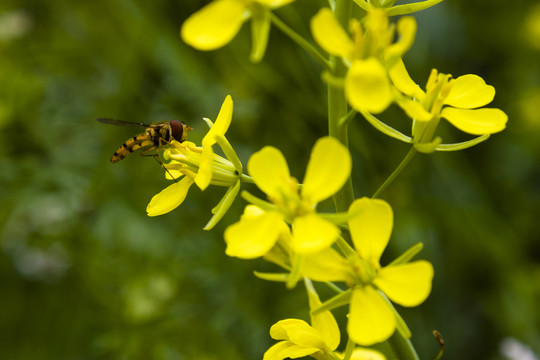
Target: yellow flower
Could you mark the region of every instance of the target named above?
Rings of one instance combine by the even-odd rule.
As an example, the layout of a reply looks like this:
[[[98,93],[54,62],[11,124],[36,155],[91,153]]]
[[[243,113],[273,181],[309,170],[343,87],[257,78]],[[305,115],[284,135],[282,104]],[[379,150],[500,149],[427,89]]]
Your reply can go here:
[[[311,325],[302,320],[296,319],[288,319],[280,321],[273,325],[270,330],[270,334],[272,338],[280,341],[268,349],[264,355],[263,360],[280,360],[288,358],[293,359],[306,356],[310,356],[318,360],[329,360],[342,359],[343,356],[335,351],[339,344],[340,340],[340,332],[336,321],[332,313],[328,310],[324,310],[311,315]],[[355,360],[385,360],[385,357],[380,353],[371,349],[355,348],[350,359]],[[322,305],[320,300],[311,282],[308,280],[305,281],[309,300],[310,308],[312,311],[318,308]]]
[[[502,110],[495,108],[481,108],[493,100],[495,93],[494,87],[487,85],[483,79],[476,75],[469,74],[452,79],[451,75],[442,74],[433,69],[428,80],[425,93],[410,77],[402,61],[398,62],[389,73],[396,88],[405,95],[397,104],[414,120],[413,128],[413,139],[416,144],[428,143],[432,141],[435,130],[441,117],[447,120],[458,129],[469,134],[478,135],[492,134],[501,131],[505,128],[508,117]]]
[[[348,334],[355,343],[368,346],[385,340],[391,336],[396,327],[396,315],[383,294],[395,303],[408,307],[417,306],[427,298],[431,290],[431,284],[433,276],[433,266],[428,262],[423,260],[401,264],[392,264],[382,268],[379,262],[382,254],[387,245],[392,231],[393,217],[392,210],[388,203],[381,200],[372,200],[365,197],[354,202],[351,206],[349,212],[356,215],[349,220],[349,228],[356,251],[359,256],[354,266],[357,278],[357,284],[353,289],[350,307],[348,326]]]
[[[343,62],[350,68],[344,80],[345,93],[348,101],[355,110],[373,113],[379,113],[385,110],[393,100],[391,85],[387,72],[393,65],[411,46],[414,41],[416,30],[416,23],[413,17],[402,17],[397,24],[397,30],[401,38],[393,44],[395,28],[390,25],[385,11],[373,8],[368,13],[365,23],[365,31],[354,18],[351,22],[351,38],[341,26],[330,9],[324,7],[311,19],[311,30],[314,38],[321,47],[330,54],[341,57]]]
[[[270,28],[270,10],[278,8],[293,2],[295,0],[215,0],[190,16],[183,24],[180,33],[183,40],[188,44],[199,50],[213,50],[221,47],[229,43],[236,35],[239,31],[244,21],[248,20],[249,18],[253,18],[253,38],[254,47],[252,51],[252,61],[259,61],[263,57],[267,42]]]
[[[280,321],[273,325],[270,330],[270,334],[272,338],[280,341],[268,349],[264,355],[263,360],[281,360],[287,358],[296,358],[310,355],[317,359],[333,359],[332,355],[334,350],[338,347],[340,340],[340,332],[336,320],[330,311],[326,310],[311,316],[311,325],[302,320],[296,319],[288,319]],[[310,306],[312,310],[321,306],[320,300],[311,283],[312,282],[306,281],[306,287],[308,294]]]
[[[337,238],[340,232],[337,226],[317,214],[316,207],[319,202],[328,198],[340,190],[350,175],[352,163],[348,150],[334,138],[326,137],[317,141],[312,151],[303,184],[299,186],[297,180],[290,175],[287,163],[283,155],[278,149],[268,146],[252,155],[248,163],[248,171],[257,186],[266,193],[271,203],[266,209],[248,207],[241,221],[228,227],[224,234],[227,244],[227,253],[232,256],[251,258],[264,255],[277,240],[282,232],[284,221],[292,225],[291,249],[296,253],[303,254],[314,253],[330,246]],[[254,245],[263,241],[267,246]]]
[[[204,148],[198,147],[193,143],[188,141],[181,143],[174,141],[164,153],[164,158],[172,160],[164,166],[167,168],[166,177],[170,180],[174,179],[178,181],[169,186],[153,197],[147,207],[147,212],[148,216],[157,216],[170,212],[180,205],[184,200],[191,185],[196,182],[196,179],[201,168]],[[230,161],[217,155],[213,154],[210,160],[210,183],[214,185],[230,187],[236,185],[239,180],[235,167]]]
[[[147,207],[147,216],[158,216],[172,211],[184,201],[192,184],[196,183],[203,192],[209,185],[224,186],[229,188],[217,207],[213,210],[214,216],[204,228],[209,229],[217,223],[229,208],[239,191],[242,177],[242,166],[234,151],[226,139],[225,134],[230,124],[232,116],[233,104],[231,97],[226,96],[214,125],[209,119],[204,119],[211,127],[202,141],[202,147],[197,147],[194,143],[187,141],[181,143],[173,141],[164,153],[164,158],[171,161],[165,165],[167,171],[165,176],[172,181],[174,177],[175,182],[153,197]],[[214,154],[212,146],[217,143],[221,146],[228,159]]]

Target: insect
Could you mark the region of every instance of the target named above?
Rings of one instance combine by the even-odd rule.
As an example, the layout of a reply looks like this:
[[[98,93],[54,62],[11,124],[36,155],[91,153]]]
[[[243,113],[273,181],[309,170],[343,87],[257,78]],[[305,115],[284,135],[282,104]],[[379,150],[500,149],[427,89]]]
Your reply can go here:
[[[156,153],[147,156],[153,156],[163,166],[162,162],[157,155],[157,151],[165,144],[167,144],[174,140],[181,142],[185,141],[187,137],[187,131],[193,129],[180,121],[175,120],[153,124],[138,123],[106,118],[99,118],[97,121],[107,124],[129,126],[145,127],[146,131],[129,139],[117,149],[111,158],[111,162],[115,163],[123,159],[130,154],[138,149],[142,149],[141,155],[145,155],[152,150],[156,150]]]

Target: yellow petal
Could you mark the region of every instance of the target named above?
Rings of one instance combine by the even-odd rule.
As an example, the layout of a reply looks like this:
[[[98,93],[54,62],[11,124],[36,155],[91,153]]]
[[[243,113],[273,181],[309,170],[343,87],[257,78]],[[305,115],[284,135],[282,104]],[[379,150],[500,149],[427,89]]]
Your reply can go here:
[[[195,181],[198,187],[203,191],[208,187],[211,181],[212,177],[213,160],[214,154],[212,147],[212,145],[207,144],[203,145],[203,149],[200,160],[199,169],[195,177]]]
[[[272,9],[278,8],[286,5],[295,1],[296,0],[257,0],[255,1],[266,6]]]
[[[227,95],[219,111],[216,121],[202,140],[202,145],[203,149],[197,174],[195,177],[195,182],[200,189],[204,191],[210,184],[212,177],[214,154],[212,146],[217,142],[217,137],[223,137],[228,129],[232,120],[233,106],[233,102],[231,96]]]
[[[291,183],[291,179],[288,166],[286,160],[281,152],[273,147],[267,146],[262,149],[251,156],[247,165],[249,174],[251,175],[259,188],[268,195],[270,199],[281,198],[282,193],[283,194],[297,189],[287,189]]]
[[[410,263],[386,267],[380,270],[373,283],[390,298],[394,302],[403,306],[411,307],[421,304],[429,295],[431,291],[433,275],[434,274],[433,267],[429,262],[422,260]]]
[[[495,89],[493,86],[487,85],[483,79],[476,75],[471,74],[462,76],[452,81],[452,86],[444,102],[444,104],[460,108],[470,109],[484,106],[491,102],[495,95]]]
[[[263,357],[263,360],[283,360],[284,358],[280,356],[283,352],[286,352],[289,347],[296,346],[298,346],[289,341],[281,341],[271,346],[265,353]]]
[[[375,114],[383,112],[389,106],[393,99],[391,91],[390,82],[386,71],[382,64],[375,58],[370,58],[366,60],[357,60],[353,62],[345,80],[345,90],[348,101],[355,110],[362,111],[367,111]]]
[[[444,107],[441,113],[441,117],[445,118],[457,128],[467,133],[475,135],[493,134],[501,131],[505,129],[506,124],[508,117],[502,110],[494,108],[468,109],[460,109],[449,107]]]
[[[416,20],[411,16],[404,16],[406,17],[401,17],[397,24],[397,30],[400,36],[399,40],[395,43],[389,46],[388,47],[385,52],[385,60],[390,60],[391,58],[396,56],[401,57],[408,51],[414,42],[415,37],[417,28]]]
[[[184,201],[190,187],[193,183],[193,178],[186,176],[183,179],[169,186],[153,197],[147,207],[147,212],[148,216],[158,216],[170,212],[180,205]]]
[[[248,216],[243,216],[240,221],[230,226],[225,230],[224,237],[227,244],[226,255],[230,256],[248,259],[256,258],[264,255],[274,246],[281,232],[288,229],[278,213],[274,212],[264,212],[259,215],[253,215],[250,207],[246,207],[245,214]]]
[[[398,100],[397,102],[400,107],[404,110],[408,117],[415,120],[425,122],[430,120],[434,116],[426,110],[422,104],[417,101],[409,99],[405,100]]]
[[[236,35],[240,29],[246,17],[247,8],[243,1],[233,0],[217,0],[210,3],[192,15],[183,23],[180,34],[184,42],[199,50],[211,50],[219,48],[230,42]]]
[[[302,270],[303,275],[308,278],[313,280],[322,282],[331,281],[349,281],[352,277],[348,261],[339,255],[331,246],[321,251],[307,255],[305,255]]]
[[[317,252],[329,247],[333,244],[339,235],[340,231],[335,225],[323,219],[316,214],[311,214],[299,217],[296,217],[293,223],[293,230],[292,247],[294,251],[300,254],[308,254]]]
[[[371,199],[364,197],[353,202],[349,209],[349,214],[357,214],[349,220],[349,228],[356,250],[361,257],[367,260],[371,260],[378,263],[379,260],[389,240],[392,231],[393,223],[393,213],[389,204],[383,200],[377,199]]]
[[[233,107],[233,102],[231,96],[227,95],[221,107],[215,122],[203,139],[202,143],[203,147],[208,145],[212,145],[216,143],[216,136],[224,136],[228,129],[230,125],[232,119]]]
[[[351,360],[386,360],[386,357],[381,353],[375,350],[369,349],[356,348],[353,352],[351,358]]]
[[[350,338],[357,344],[365,346],[369,346],[383,341],[389,338],[395,330],[396,326],[396,321],[394,313],[385,299],[371,286],[367,286],[362,288],[354,288],[352,296],[350,306],[349,318],[347,327]]]
[[[421,89],[410,77],[402,60],[400,58],[392,67],[389,72],[390,77],[393,83],[397,89],[403,93],[421,101],[425,98],[425,93]]]
[[[297,330],[305,329],[305,331],[310,331],[311,326],[303,320],[297,319],[284,319],[286,320],[281,320],[276,323],[271,327],[270,331],[270,335],[273,339],[278,340],[290,340],[289,330],[294,329],[299,329]]]
[[[309,204],[315,204],[331,196],[341,189],[349,177],[351,172],[352,162],[350,154],[347,148],[336,139],[331,137],[325,137],[318,140],[314,146],[307,168],[306,173],[301,191],[302,196]]]
[[[338,346],[340,342],[340,334],[339,327],[331,311],[325,310],[311,316],[311,322],[312,326],[320,335],[324,341],[326,346],[325,350],[327,349],[331,351],[335,350]],[[309,300],[309,305],[311,310],[319,308],[322,304],[317,294],[314,290],[314,288],[307,287]]]
[[[312,347],[320,349],[324,349],[326,345],[322,338],[320,333],[307,323],[305,321],[297,319],[286,319],[278,322],[271,327],[270,334],[273,339],[280,340],[288,340],[298,345],[306,347]]]
[[[335,17],[332,11],[328,8],[322,8],[311,20],[311,32],[316,42],[326,51],[330,54],[339,56],[345,58],[349,58],[354,49],[354,45],[349,36],[341,26]]]
[[[274,360],[293,359],[302,358],[320,351],[319,349],[315,348],[308,348],[297,345],[292,342],[288,341],[282,341],[270,347],[264,355],[263,360]]]

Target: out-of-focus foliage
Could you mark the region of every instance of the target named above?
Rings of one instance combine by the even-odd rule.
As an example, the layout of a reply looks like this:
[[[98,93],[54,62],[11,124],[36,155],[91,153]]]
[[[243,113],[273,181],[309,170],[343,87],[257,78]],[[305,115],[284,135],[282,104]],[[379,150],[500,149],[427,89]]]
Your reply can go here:
[[[5,359],[257,359],[272,343],[267,330],[282,317],[307,318],[304,290],[286,291],[282,285],[264,282],[252,276],[252,269],[269,270],[263,262],[226,258],[222,234],[225,224],[236,221],[245,204],[240,199],[213,232],[201,231],[223,191],[201,193],[194,187],[182,207],[157,219],[146,217],[145,208],[152,195],[168,184],[159,165],[151,158],[132,155],[116,165],[108,161],[115,149],[136,133],[134,128],[109,127],[94,121],[101,116],[148,123],[179,118],[194,128],[189,137],[198,143],[206,131],[203,115],[214,119],[227,93],[235,100],[233,122],[227,136],[245,163],[250,154],[268,144],[279,148],[287,158],[294,176],[302,178],[314,140],[326,134],[325,90],[320,81],[320,67],[274,28],[264,60],[258,65],[249,64],[250,37],[247,25],[226,48],[204,54],[183,45],[178,34],[181,22],[206,2],[198,1],[131,1],[127,0],[59,1],[4,0],[0,4],[0,352]],[[417,241],[425,242],[422,255],[435,265],[434,291],[422,307],[403,311],[421,358],[432,358],[438,350],[430,331],[437,328],[446,340],[448,359],[503,359],[514,339],[540,353],[540,231],[538,221],[540,210],[540,62],[540,1],[449,0],[416,15],[419,23],[417,41],[405,58],[413,78],[423,82],[432,67],[455,76],[477,73],[498,90],[493,105],[509,113],[508,129],[477,147],[461,152],[420,155],[383,197],[394,207],[396,225],[385,258],[391,259]],[[406,153],[408,146],[383,136],[358,116],[350,128],[356,196],[371,195]],[[309,37],[308,20],[324,2],[300,0],[276,13],[301,33]],[[386,119],[398,127],[409,122],[397,109]],[[448,135],[460,140],[462,135],[448,126]]]

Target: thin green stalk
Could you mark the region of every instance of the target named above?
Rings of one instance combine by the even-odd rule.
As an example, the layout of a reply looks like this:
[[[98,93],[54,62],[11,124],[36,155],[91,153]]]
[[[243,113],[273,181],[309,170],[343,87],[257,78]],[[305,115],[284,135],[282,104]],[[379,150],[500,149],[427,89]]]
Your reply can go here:
[[[346,123],[342,123],[341,119],[346,118],[348,114],[348,106],[343,87],[328,85],[328,119],[329,135],[337,139],[348,148],[348,128]],[[345,212],[354,200],[352,181],[350,177],[341,190],[334,195],[334,201],[337,212]],[[336,3],[335,16],[344,28],[348,28],[351,14],[351,0],[338,0]],[[331,70],[331,75],[336,78],[342,78],[346,75],[347,69],[339,57],[330,56]]]
[[[271,16],[271,20],[273,24],[296,43],[307,52],[323,66],[327,70],[331,70],[331,65],[329,61],[310,43],[307,40],[292,29],[274,14],[272,12]]]
[[[395,354],[396,354],[398,359],[403,360],[419,360],[418,354],[417,354],[415,349],[410,340],[403,337],[399,331],[395,331],[393,335],[387,340]]]
[[[415,147],[411,147],[411,148],[405,157],[398,166],[386,180],[378,189],[371,198],[376,198],[380,196],[386,189],[397,177],[399,175],[412,159],[416,153]]]

